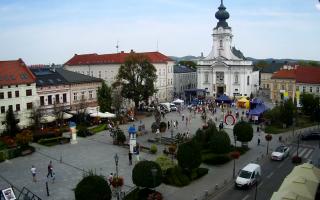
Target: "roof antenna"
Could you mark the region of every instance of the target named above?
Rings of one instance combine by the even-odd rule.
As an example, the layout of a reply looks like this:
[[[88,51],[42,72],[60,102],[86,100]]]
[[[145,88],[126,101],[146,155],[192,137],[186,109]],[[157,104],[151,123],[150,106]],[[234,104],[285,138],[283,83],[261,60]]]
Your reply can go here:
[[[159,52],[159,48],[158,39],[157,41],[157,46],[156,51]]]
[[[117,54],[119,51],[119,41],[117,41],[116,50],[117,48]]]

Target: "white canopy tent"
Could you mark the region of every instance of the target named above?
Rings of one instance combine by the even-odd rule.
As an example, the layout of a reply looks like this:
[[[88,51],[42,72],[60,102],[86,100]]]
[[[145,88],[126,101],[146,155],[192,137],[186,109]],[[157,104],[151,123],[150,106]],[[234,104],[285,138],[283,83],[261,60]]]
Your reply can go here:
[[[115,118],[117,116],[114,114],[109,112],[105,112],[105,113],[108,117],[106,118]]]
[[[73,117],[73,115],[69,114],[64,112],[63,115],[63,119],[69,119]]]
[[[173,101],[174,104],[183,105],[184,105],[184,100],[178,99],[177,99]]]
[[[31,125],[30,124],[28,121],[21,121],[16,125],[20,126],[18,127],[22,129],[25,128],[26,128]]]
[[[95,113],[91,113],[90,116],[90,117],[94,117],[107,118],[109,117],[109,115],[105,113],[99,112],[93,112]]]

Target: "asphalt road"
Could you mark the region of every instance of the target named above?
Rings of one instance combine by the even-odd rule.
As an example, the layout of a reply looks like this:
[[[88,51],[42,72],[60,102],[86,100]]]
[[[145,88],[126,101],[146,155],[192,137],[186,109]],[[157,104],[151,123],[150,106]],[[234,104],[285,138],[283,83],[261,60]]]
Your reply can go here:
[[[293,144],[294,145],[290,145],[290,154],[287,158],[282,161],[278,161],[266,160],[264,164],[261,166],[262,170],[262,176],[261,180],[258,185],[257,192],[255,187],[249,188],[251,189],[245,190],[235,189],[234,184],[232,184],[225,188],[225,190],[214,196],[211,200],[251,200],[255,199],[262,200],[269,200],[274,192],[278,190],[284,179],[292,170],[294,166],[291,162],[291,157],[296,154],[297,150],[297,145]],[[313,158],[317,151],[317,147],[313,143],[309,144],[304,142],[299,146],[299,155],[303,158],[304,162]]]

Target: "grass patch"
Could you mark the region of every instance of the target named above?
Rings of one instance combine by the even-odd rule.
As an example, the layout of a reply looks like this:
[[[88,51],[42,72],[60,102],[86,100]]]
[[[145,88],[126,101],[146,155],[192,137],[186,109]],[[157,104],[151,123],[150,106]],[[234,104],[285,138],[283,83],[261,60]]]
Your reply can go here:
[[[106,124],[101,124],[93,128],[92,128],[88,130],[95,134],[103,131],[106,130],[107,126]]]

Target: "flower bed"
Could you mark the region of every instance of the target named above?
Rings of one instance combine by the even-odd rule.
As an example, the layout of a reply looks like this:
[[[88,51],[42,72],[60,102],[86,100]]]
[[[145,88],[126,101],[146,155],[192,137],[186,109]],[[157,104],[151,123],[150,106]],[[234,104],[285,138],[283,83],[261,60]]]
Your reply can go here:
[[[70,138],[62,137],[54,137],[56,138],[41,139],[37,142],[40,144],[46,146],[53,146],[59,144],[63,144],[68,143],[70,142]]]

